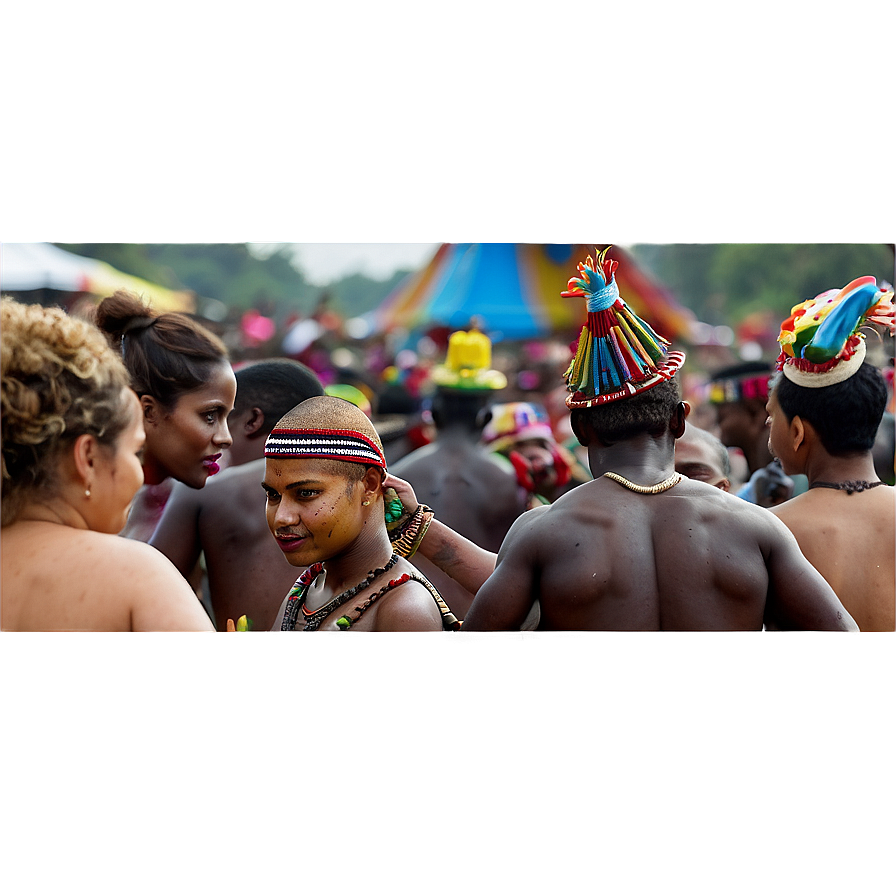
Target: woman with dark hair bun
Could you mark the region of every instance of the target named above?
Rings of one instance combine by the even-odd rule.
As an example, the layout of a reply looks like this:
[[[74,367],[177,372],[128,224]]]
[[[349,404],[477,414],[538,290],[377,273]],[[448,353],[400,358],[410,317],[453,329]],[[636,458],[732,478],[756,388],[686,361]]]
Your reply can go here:
[[[43,631],[212,630],[209,620],[184,579],[166,557],[148,545],[116,537],[127,518],[130,504],[143,480],[141,461],[144,438],[142,415],[123,363],[96,328],[61,311],[4,299],[0,303],[2,381],[0,415],[2,433],[2,624],[4,631]]]
[[[148,541],[160,516],[174,479],[194,488],[202,488],[210,475],[218,472],[221,454],[232,443],[226,420],[233,407],[237,385],[224,345],[213,333],[182,313],[164,313],[157,316],[136,295],[121,289],[102,301],[96,311],[96,325],[105,333],[111,345],[119,351],[141,405],[146,436],[143,466],[146,485],[140,492],[124,535]]]

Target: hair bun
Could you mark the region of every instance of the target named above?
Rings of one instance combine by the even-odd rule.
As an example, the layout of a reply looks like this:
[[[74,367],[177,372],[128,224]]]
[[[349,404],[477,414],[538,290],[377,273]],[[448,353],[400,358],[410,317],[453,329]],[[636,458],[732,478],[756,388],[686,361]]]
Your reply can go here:
[[[155,322],[156,318],[150,308],[135,294],[126,290],[119,290],[101,301],[96,310],[96,325],[113,339],[117,339],[129,332],[147,328]]]

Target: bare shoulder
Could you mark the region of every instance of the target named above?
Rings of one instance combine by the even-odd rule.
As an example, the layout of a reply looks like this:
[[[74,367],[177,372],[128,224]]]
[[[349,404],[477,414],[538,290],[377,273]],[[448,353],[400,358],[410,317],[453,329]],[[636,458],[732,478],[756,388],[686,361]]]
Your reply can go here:
[[[562,527],[569,514],[555,505],[544,505],[525,511],[514,520],[501,546],[498,556],[505,556],[511,552],[520,552],[537,553],[539,548],[545,544],[550,532]]]
[[[115,560],[126,580],[126,592],[130,606],[131,628],[137,631],[214,631],[210,621],[190,586],[171,561],[157,549],[149,545],[131,542],[131,547],[125,552],[119,548]]]
[[[788,500],[781,504],[769,509],[770,513],[792,531],[803,528],[811,518],[815,518],[816,524],[825,515],[826,507],[823,495],[814,494],[809,491]]]
[[[858,532],[879,529],[892,529],[896,515],[896,489],[889,486],[882,486],[859,496],[833,490],[819,489],[803,493],[772,509],[772,513],[797,535],[809,536],[823,529]]]
[[[265,474],[264,458],[227,469],[211,478],[204,488],[198,492],[205,508],[222,508],[231,506],[234,499],[242,506],[250,506],[256,504],[263,508],[265,500],[262,485]]]
[[[137,579],[141,581],[162,584],[183,585],[190,588],[172,563],[162,552],[146,543],[110,535],[110,541],[103,544],[103,551],[107,555],[109,565],[112,565],[131,580]],[[102,537],[100,533],[91,533]]]
[[[415,580],[411,579],[388,592],[379,599],[375,624],[375,631],[442,631],[441,614],[432,595],[425,585]]]

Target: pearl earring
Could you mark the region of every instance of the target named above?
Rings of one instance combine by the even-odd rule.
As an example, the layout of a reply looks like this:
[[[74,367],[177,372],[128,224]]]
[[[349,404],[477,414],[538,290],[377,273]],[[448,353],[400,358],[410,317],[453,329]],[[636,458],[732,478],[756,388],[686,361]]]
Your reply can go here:
[[[85,490],[85,496],[89,498],[91,496],[91,492],[89,488],[88,488],[86,489]]]

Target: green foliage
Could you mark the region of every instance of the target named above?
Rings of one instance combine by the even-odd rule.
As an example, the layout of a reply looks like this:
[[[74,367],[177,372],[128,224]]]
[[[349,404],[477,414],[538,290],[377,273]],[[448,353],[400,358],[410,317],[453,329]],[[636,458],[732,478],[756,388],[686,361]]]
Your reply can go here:
[[[354,274],[333,282],[328,288],[334,300],[333,306],[347,317],[357,317],[375,309],[410,272],[405,270],[399,270],[386,280],[374,280],[362,274]]]
[[[857,277],[867,275],[892,283],[894,279],[894,250],[891,244],[670,244],[666,245],[639,245],[632,247],[632,254],[685,305],[693,309],[700,318],[714,324],[736,324],[753,311],[770,308],[782,319],[787,316],[792,306],[827,289],[841,287]]]
[[[301,271],[293,265],[291,253],[283,246],[264,259],[253,254],[245,244],[57,244],[70,251],[102,260],[125,272],[170,288],[192,290],[202,297],[215,299],[234,309],[258,308],[269,314],[285,313],[296,310],[307,313],[313,306],[321,289],[308,283]]]
[[[868,244],[834,244],[824,245],[802,244],[728,244],[719,246],[708,272],[708,279],[711,285],[726,297],[726,307],[732,321],[736,322],[753,311],[765,308],[774,309],[783,320],[793,306],[828,289],[839,288],[859,276],[872,275],[879,280],[893,280],[893,253],[888,246]]]

